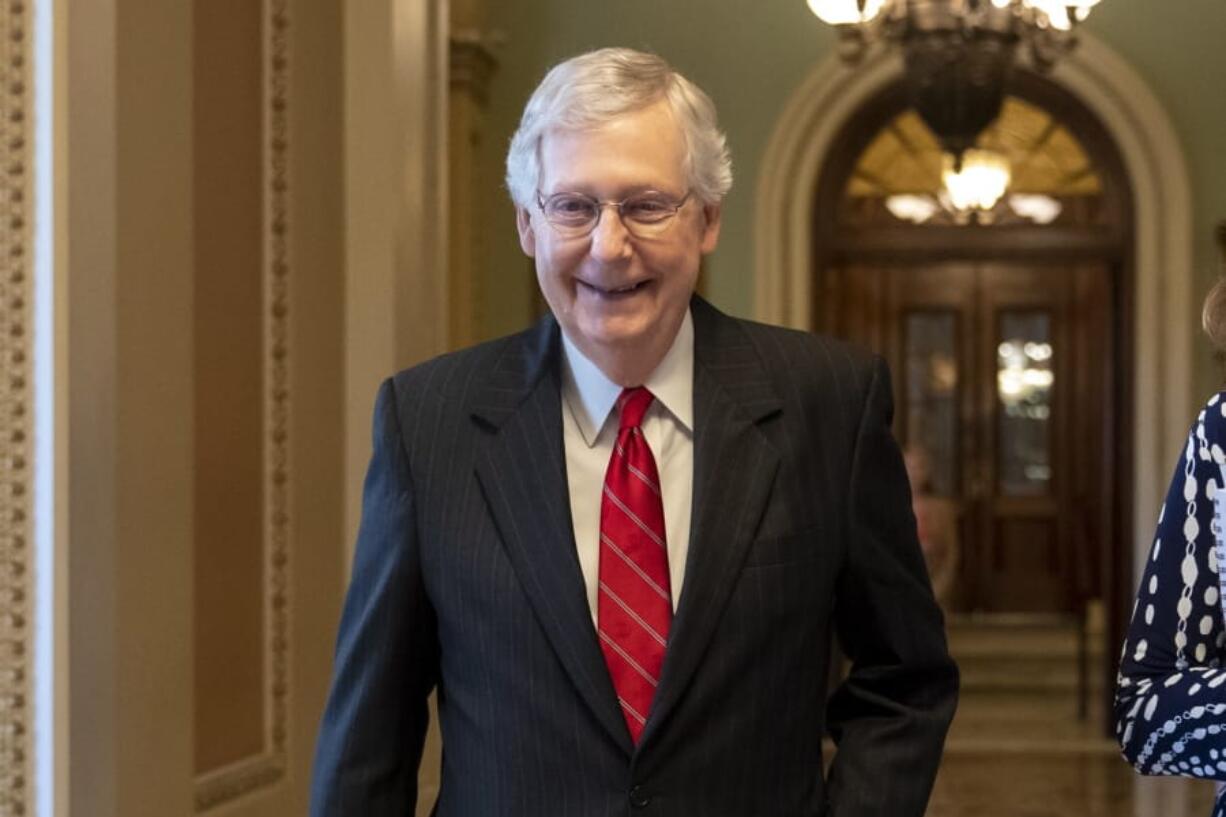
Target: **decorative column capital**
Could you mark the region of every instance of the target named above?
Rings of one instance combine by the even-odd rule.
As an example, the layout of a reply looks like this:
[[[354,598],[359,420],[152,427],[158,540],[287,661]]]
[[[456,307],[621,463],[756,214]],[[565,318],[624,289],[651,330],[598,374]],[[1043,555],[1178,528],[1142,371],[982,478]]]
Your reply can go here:
[[[450,85],[452,89],[469,94],[474,100],[483,105],[488,101],[490,82],[498,64],[493,52],[496,47],[502,43],[503,37],[497,32],[484,32],[475,28],[460,28],[452,31],[449,40]]]

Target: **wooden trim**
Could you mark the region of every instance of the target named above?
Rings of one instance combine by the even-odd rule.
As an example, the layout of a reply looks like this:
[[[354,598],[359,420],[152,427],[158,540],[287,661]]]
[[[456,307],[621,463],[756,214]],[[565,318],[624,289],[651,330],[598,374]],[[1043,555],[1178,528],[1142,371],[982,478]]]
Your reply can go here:
[[[265,753],[239,762],[221,769],[208,772],[197,777],[196,786],[196,811],[202,812],[228,803],[276,783],[285,776],[285,758],[278,758],[274,753]]]
[[[1112,227],[1083,228],[1026,226],[1010,227],[901,226],[885,228],[844,228],[826,244],[822,256],[824,263],[823,269],[847,259],[914,263],[930,260],[1007,258],[1023,254],[1029,259],[1039,258],[1064,261],[1085,258],[1117,260],[1126,253]]]

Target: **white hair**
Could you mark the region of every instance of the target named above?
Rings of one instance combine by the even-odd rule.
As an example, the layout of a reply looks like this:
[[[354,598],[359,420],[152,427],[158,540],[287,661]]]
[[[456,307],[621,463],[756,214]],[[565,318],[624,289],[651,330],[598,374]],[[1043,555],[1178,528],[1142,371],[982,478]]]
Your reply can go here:
[[[627,113],[637,111],[664,99],[680,127],[686,149],[685,169],[691,191],[705,204],[718,204],[732,187],[731,161],[724,134],[719,128],[714,104],[707,95],[658,56],[623,48],[606,48],[568,59],[550,70],[529,99],[507,154],[506,185],[516,206],[527,208],[535,203],[541,173],[540,146],[544,134],[551,129],[583,130],[600,128]]]

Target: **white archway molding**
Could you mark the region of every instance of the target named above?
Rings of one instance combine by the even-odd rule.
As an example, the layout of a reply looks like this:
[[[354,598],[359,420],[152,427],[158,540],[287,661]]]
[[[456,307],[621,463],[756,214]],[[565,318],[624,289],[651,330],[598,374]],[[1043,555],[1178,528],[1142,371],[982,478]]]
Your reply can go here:
[[[1194,269],[1191,187],[1180,141],[1163,107],[1142,78],[1120,57],[1102,42],[1083,34],[1077,49],[1059,63],[1051,78],[1078,98],[1102,122],[1120,150],[1134,195],[1135,273],[1133,329],[1134,385],[1133,491],[1134,575],[1138,575],[1151,543],[1152,530],[1173,460],[1192,415],[1191,384]],[[806,329],[812,326],[815,191],[824,159],[838,134],[862,105],[902,75],[902,61],[897,55],[877,53],[853,71],[832,55],[807,76],[785,106],[763,157],[755,199],[755,316],[762,321]]]

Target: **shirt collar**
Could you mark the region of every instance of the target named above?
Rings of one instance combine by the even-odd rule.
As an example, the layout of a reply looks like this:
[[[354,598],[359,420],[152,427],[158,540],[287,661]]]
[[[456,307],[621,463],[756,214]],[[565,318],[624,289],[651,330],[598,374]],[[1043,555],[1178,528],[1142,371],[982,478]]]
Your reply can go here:
[[[563,397],[588,447],[594,446],[622,390],[620,386],[608,379],[596,365],[586,358],[563,331],[564,364],[563,369]],[[693,432],[693,375],[694,335],[692,318],[688,308],[681,325],[668,352],[644,383],[661,406],[665,409],[688,431]]]

